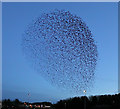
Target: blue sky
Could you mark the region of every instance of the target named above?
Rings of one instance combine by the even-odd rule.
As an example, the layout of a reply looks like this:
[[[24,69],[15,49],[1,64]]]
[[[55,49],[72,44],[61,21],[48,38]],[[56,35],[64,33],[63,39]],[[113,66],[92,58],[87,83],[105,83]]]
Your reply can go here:
[[[30,102],[39,101],[48,101],[55,102],[61,99],[82,95],[83,94],[77,95],[73,94],[66,90],[64,92],[60,89],[52,85],[47,81],[43,78],[42,78],[40,74],[35,71],[31,63],[27,60],[23,54],[21,46],[22,35],[24,32],[28,24],[29,24],[35,19],[41,15],[42,13],[51,11],[55,9],[64,9],[70,11],[71,13],[81,17],[86,23],[90,30],[91,30],[95,40],[97,42],[98,52],[99,54],[98,61],[95,73],[95,80],[92,89],[86,94],[89,95],[112,94],[117,93],[118,87],[118,7],[117,3],[112,2],[110,3],[92,3],[94,2],[88,3],[33,3],[26,3],[2,3],[2,21],[3,19],[2,26],[3,31],[2,44],[2,56],[3,54],[2,61],[3,68],[2,75],[2,93],[3,99],[8,98],[13,99],[17,98],[23,101],[28,101],[28,98]],[[30,93],[30,98],[26,97],[28,92]]]

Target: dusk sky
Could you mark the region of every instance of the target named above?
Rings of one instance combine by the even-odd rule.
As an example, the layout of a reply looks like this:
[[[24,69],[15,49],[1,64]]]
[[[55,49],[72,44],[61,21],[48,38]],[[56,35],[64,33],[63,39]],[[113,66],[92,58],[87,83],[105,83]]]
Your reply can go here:
[[[82,93],[78,94],[69,93],[69,89],[64,91],[61,89],[53,85],[46,80],[37,72],[29,61],[25,57],[21,46],[22,36],[27,27],[32,21],[38,17],[43,13],[46,13],[54,10],[55,9],[64,9],[82,18],[86,23],[90,30],[91,30],[95,40],[97,42],[98,56],[98,60],[95,72],[95,80],[93,85],[90,91],[86,93],[88,96],[93,95],[109,94],[113,94],[117,93],[118,89],[118,3],[110,2],[112,3],[92,3],[94,2],[88,3],[51,3],[25,3],[2,3],[2,27],[3,31],[2,44],[2,54],[3,58],[2,63],[3,68],[2,71],[2,99],[8,99],[8,98],[13,100],[17,98],[22,101],[28,101],[28,98],[27,94],[30,93],[30,97],[29,99],[31,102],[42,101],[46,101],[55,102],[61,99],[69,98],[70,97],[79,96],[83,95]]]

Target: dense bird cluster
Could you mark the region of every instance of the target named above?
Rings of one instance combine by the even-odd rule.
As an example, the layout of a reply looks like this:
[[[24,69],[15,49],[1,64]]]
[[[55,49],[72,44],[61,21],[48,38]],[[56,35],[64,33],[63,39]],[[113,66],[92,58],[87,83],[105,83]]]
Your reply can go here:
[[[94,73],[97,61],[97,47],[91,32],[81,18],[77,16],[72,14],[68,11],[62,10],[55,10],[52,12],[48,13],[44,13],[30,24],[25,32],[23,36],[23,47],[25,52],[33,61],[38,72],[53,83],[53,84],[63,88],[68,89],[72,91],[79,92],[87,88],[91,84],[94,77]]]

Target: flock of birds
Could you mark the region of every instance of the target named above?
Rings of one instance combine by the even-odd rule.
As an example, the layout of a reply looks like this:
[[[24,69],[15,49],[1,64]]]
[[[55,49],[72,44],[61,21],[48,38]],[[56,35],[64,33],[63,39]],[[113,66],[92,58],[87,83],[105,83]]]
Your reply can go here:
[[[44,13],[30,24],[24,33],[22,43],[25,54],[31,59],[34,64],[35,68],[39,73],[53,84],[64,89],[67,89],[76,93],[80,93],[81,91],[86,90],[89,88],[92,83],[94,79],[94,74],[97,62],[98,53],[96,44],[90,30],[89,29],[80,17],[77,16],[72,14],[68,11],[62,10],[55,10],[53,11],[48,13]]]

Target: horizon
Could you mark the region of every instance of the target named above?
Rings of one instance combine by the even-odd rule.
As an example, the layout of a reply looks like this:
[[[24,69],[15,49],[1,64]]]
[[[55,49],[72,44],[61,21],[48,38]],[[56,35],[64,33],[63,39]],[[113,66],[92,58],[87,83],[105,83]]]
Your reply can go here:
[[[9,100],[13,102],[14,101],[17,99],[18,100],[23,103],[42,103],[46,102],[50,103],[55,104],[62,100],[62,101],[72,99],[78,97],[76,98],[87,97],[89,99],[91,98],[89,97],[94,97],[107,96],[112,95],[110,96],[119,95],[120,93],[115,93],[117,94],[110,94],[100,95],[96,95],[84,96],[86,95],[81,96],[77,96],[63,99],[61,99],[55,102],[45,101],[35,101],[31,102],[25,101],[20,101],[20,100],[16,98],[16,99],[12,100],[8,98],[9,99],[4,99],[1,101],[0,102],[4,101],[5,100]]]

